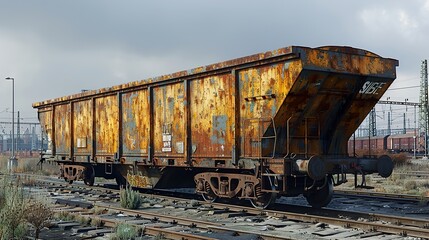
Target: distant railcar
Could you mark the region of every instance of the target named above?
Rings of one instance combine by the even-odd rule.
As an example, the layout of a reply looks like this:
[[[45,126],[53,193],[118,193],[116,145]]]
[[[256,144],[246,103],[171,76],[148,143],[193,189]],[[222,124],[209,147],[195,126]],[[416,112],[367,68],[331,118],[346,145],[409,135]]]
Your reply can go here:
[[[265,208],[277,196],[293,196],[304,194],[311,206],[318,207],[326,206],[331,201],[333,184],[340,184],[346,180],[332,175],[379,173],[383,177],[389,176],[393,168],[391,159],[386,156],[361,158],[349,157],[347,153],[347,141],[396,77],[397,60],[385,58],[361,49],[334,46],[314,48],[292,46],[263,53],[149,79],[40,102],[32,105],[37,108],[40,122],[49,139],[50,154],[42,157],[57,162],[61,169],[61,176],[69,182],[81,179],[91,186],[94,182],[94,177],[115,178],[120,185],[127,184],[144,188],[175,188],[192,187],[208,201],[213,201],[217,198],[229,198],[248,199],[256,207]]]
[[[381,136],[365,137],[351,138],[348,143],[348,151],[350,155],[351,155],[357,151],[362,153],[366,152],[370,153],[371,151],[379,153],[379,152],[384,151],[395,153],[404,152],[414,152],[414,147],[416,150],[416,152],[421,152],[422,146],[422,139],[412,133],[407,133],[405,134],[387,135]],[[371,144],[367,143],[371,142]]]
[[[351,138],[348,142],[348,150],[351,155],[355,152],[359,152],[368,151],[369,154],[368,148],[374,151],[373,154],[376,152],[378,153],[387,149],[387,140],[389,136],[390,135],[385,135],[383,136],[363,137]]]
[[[418,143],[414,133],[405,133],[407,134],[392,135],[388,137],[387,142],[387,150],[394,152],[413,152],[415,148],[419,148]]]

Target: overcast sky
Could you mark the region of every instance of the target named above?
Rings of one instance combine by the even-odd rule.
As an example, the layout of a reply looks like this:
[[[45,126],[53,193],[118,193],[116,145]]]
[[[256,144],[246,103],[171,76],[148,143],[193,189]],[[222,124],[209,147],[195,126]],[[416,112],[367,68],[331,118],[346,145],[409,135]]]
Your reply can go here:
[[[419,85],[421,60],[429,57],[429,0],[408,1],[372,0],[346,1],[342,0],[322,1],[238,1],[186,1],[148,1],[78,0],[68,1],[48,0],[42,1],[0,0],[0,78],[15,77],[15,111],[19,110],[24,121],[37,121],[36,111],[31,108],[31,103],[80,92],[83,89],[97,89],[165,74],[293,45],[315,47],[327,45],[345,45],[369,50],[385,57],[399,59],[400,65],[397,69],[397,79],[391,88],[399,88]],[[7,121],[11,116],[11,93],[12,85],[10,81],[0,80],[0,121]],[[390,96],[392,100],[418,102],[419,88],[388,91],[384,98]]]

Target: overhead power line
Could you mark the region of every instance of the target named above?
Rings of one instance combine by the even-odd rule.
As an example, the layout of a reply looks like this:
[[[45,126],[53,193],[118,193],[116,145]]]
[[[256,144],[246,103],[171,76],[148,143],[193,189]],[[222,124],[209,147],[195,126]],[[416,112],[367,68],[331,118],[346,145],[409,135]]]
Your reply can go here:
[[[387,91],[394,90],[411,89],[409,88],[418,88],[421,86],[408,86],[410,87],[405,87],[391,88],[387,89]]]

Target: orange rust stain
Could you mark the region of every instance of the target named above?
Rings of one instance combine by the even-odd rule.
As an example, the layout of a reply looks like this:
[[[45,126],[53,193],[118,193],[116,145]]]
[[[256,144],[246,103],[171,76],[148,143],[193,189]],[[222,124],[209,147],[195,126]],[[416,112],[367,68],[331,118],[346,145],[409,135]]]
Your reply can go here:
[[[231,155],[234,138],[235,128],[235,84],[230,74],[224,75],[213,76],[191,81],[191,87],[190,100],[192,104],[191,107],[191,124],[193,151],[192,157],[230,157]]]
[[[146,155],[148,150],[149,130],[149,112],[148,93],[147,89],[129,93],[123,94],[123,102],[122,100],[123,110],[122,116],[123,122],[123,137],[124,154],[133,154]]]
[[[96,119],[96,146],[97,154],[104,155],[112,155],[117,152],[118,146],[118,115],[119,111],[117,98],[116,94],[112,96],[108,96],[101,98],[96,98],[96,113],[95,111]]]
[[[74,144],[74,153],[80,153],[91,154],[92,152],[92,105],[90,100],[85,100],[87,101],[82,101],[74,103],[73,121],[74,137],[73,136]]]
[[[184,109],[184,100],[185,96],[183,83],[178,83],[169,85],[157,87],[153,89],[154,104],[153,109],[154,107],[154,148],[155,156],[159,156],[184,155],[184,141],[185,143],[184,135],[185,129],[184,122],[185,118]]]
[[[138,187],[143,188],[150,187],[152,186],[150,180],[147,176],[138,175],[134,175],[129,173],[127,175],[127,179],[130,185],[134,187]]]
[[[241,132],[243,137],[242,146],[242,155],[250,157],[258,157],[265,154],[272,155],[273,146],[274,140],[268,140],[267,146],[267,150],[261,149],[261,137],[275,134],[274,133],[266,134],[267,130],[273,124],[277,127],[285,124],[285,119],[282,117],[276,117],[281,108],[288,108],[283,104],[302,68],[301,62],[297,60],[287,62],[243,70],[239,72],[240,84],[240,100],[242,105],[241,118],[242,119]]]
[[[54,112],[55,112],[54,120],[55,124],[55,141],[54,139],[56,152],[58,154],[70,154],[70,149],[71,131],[70,110],[71,112],[70,105],[68,104],[62,104],[64,105],[60,105],[53,107],[55,108]]]

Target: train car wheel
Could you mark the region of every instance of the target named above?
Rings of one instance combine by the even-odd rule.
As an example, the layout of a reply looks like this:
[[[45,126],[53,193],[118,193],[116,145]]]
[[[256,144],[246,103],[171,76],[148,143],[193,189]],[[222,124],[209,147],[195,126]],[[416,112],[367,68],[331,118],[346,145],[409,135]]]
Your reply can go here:
[[[264,209],[268,207],[270,205],[275,202],[277,195],[276,193],[272,192],[262,192],[261,186],[259,183],[255,188],[256,193],[255,193],[257,198],[255,199],[250,199],[252,206],[258,209]],[[275,190],[275,188],[276,187],[272,186],[272,190]]]
[[[326,185],[321,189],[312,191],[304,195],[309,205],[310,205],[314,208],[321,208],[327,206],[330,202],[332,198],[333,194],[333,185],[331,177],[328,176]]]
[[[205,201],[211,203],[216,201],[217,197],[211,188],[209,183],[207,182],[205,182],[205,191],[208,193],[202,193],[202,196]]]
[[[93,175],[92,177],[86,178],[84,179],[84,183],[89,186],[93,186],[95,181],[95,177]]]

